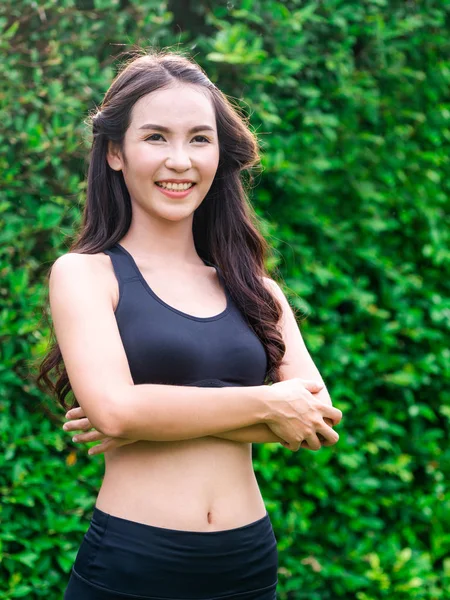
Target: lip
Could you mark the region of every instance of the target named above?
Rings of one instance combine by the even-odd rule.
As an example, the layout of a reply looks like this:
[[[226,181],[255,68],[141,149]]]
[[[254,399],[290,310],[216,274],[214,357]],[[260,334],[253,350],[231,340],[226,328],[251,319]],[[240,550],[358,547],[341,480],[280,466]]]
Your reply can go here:
[[[170,198],[176,198],[178,199],[183,198],[190,194],[194,188],[195,187],[195,182],[191,182],[194,184],[189,189],[181,191],[177,191],[169,190],[163,188],[159,186],[155,183],[155,186],[161,193]]]

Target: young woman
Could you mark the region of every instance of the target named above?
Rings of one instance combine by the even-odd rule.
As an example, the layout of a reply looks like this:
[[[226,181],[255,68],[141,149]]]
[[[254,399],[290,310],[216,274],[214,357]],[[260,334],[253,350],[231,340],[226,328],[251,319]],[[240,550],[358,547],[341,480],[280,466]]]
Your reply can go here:
[[[279,442],[295,452],[300,446],[314,450],[337,443],[339,437],[332,427],[340,422],[343,413],[333,407],[321,377],[304,344],[293,313],[281,289],[265,272],[266,243],[260,233],[241,181],[241,173],[258,162],[257,141],[242,117],[195,62],[180,54],[160,51],[133,58],[114,79],[97,113],[92,117],[93,133],[86,206],[81,231],[69,251],[54,262],[50,275],[50,306],[57,342],[42,364],[39,379],[52,387],[64,409],[64,398],[71,389],[79,405],[67,413],[66,431],[80,430],[79,442],[102,441],[92,450],[105,454],[105,474],[87,531],[78,552],[64,596],[65,600],[118,599],[273,600],[276,596],[278,554],[274,532],[252,468],[251,443]],[[46,373],[57,366],[59,378],[54,386]]]

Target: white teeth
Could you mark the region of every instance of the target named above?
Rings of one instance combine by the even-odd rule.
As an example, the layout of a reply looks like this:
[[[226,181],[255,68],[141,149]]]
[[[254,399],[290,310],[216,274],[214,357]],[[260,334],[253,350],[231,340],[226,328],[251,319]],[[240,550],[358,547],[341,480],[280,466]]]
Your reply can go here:
[[[194,185],[193,183],[182,183],[178,184],[170,182],[156,182],[156,185],[165,189],[171,190],[174,191],[184,191],[188,189]]]

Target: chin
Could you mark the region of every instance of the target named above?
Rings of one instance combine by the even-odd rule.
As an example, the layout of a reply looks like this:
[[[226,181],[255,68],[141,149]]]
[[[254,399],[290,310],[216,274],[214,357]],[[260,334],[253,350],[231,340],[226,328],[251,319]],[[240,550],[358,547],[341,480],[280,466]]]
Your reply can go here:
[[[173,210],[164,210],[157,213],[160,218],[173,222],[182,221],[192,217],[194,211],[190,208],[186,207],[179,207],[173,207]]]

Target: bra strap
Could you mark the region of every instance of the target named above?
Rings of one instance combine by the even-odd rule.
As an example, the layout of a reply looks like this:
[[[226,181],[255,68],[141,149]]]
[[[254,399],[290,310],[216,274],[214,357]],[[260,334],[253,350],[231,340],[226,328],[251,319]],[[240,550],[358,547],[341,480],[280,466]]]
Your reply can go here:
[[[219,280],[226,294],[228,303],[231,304],[232,300],[232,297],[222,273],[222,270],[215,264],[207,260],[202,258],[202,261],[207,264],[214,267],[216,270],[218,277]]]
[[[103,251],[105,254],[109,255],[113,266],[116,277],[120,285],[132,280],[139,278],[129,258],[117,245],[113,245],[112,247]]]

